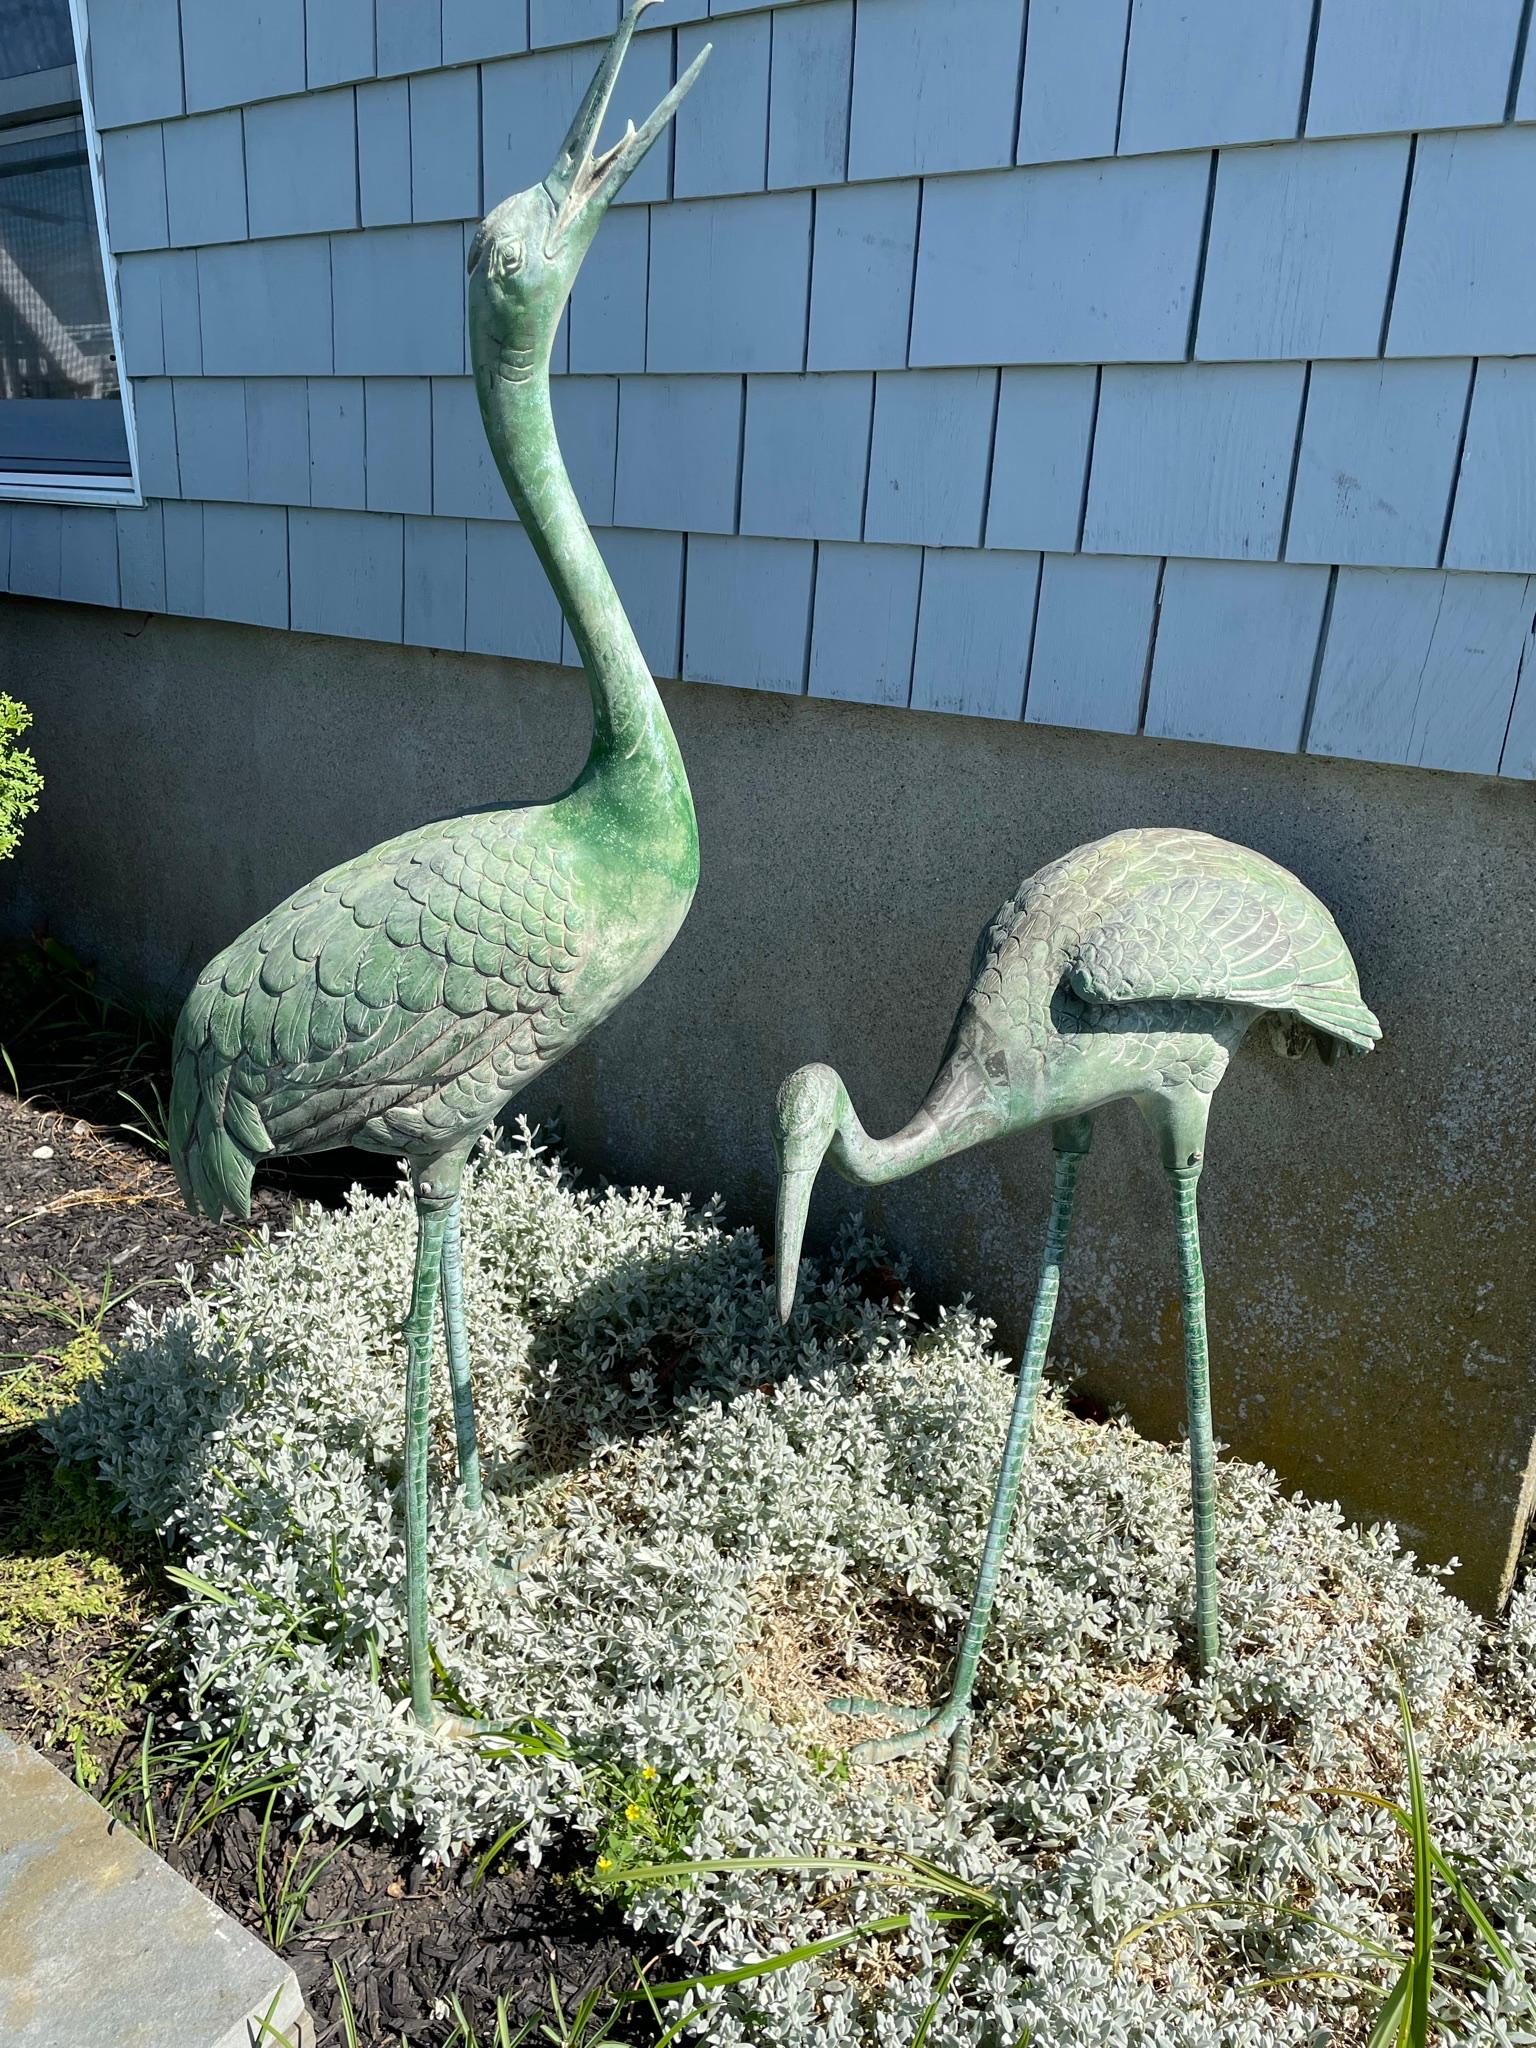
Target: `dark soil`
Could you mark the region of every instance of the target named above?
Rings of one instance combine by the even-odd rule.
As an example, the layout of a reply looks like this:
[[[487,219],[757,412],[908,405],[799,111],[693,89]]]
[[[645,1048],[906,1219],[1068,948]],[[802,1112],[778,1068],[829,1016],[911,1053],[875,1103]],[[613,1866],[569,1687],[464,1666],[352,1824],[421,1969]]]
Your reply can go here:
[[[122,1132],[124,1086],[144,1105],[166,1099],[167,1035],[102,1014],[81,1021],[79,1004],[55,1005],[34,1031],[19,1010],[13,961],[0,961],[0,1038],[31,1098],[0,1093],[0,1365],[30,1362],[45,1374],[68,1334],[45,1304],[77,1316],[98,1307],[110,1273],[110,1304],[99,1327],[110,1342],[130,1297],[175,1284],[178,1267],[200,1272],[242,1245],[253,1227],[284,1228],[297,1196],[335,1202],[354,1179],[392,1182],[394,1165],[343,1152],[259,1178],[250,1224],[213,1226],[186,1213],[163,1152]],[[414,2048],[458,2038],[445,2001],[455,1994],[486,2047],[496,2039],[496,1999],[505,1997],[514,2024],[549,2017],[552,1981],[567,2012],[594,1986],[632,1987],[646,1956],[615,1914],[598,1912],[570,1880],[591,1855],[573,1840],[537,1871],[505,1864],[475,1884],[473,1863],[429,1870],[408,1845],[357,1834],[317,1879],[284,1954],[300,1978],[323,2044],[342,2040],[334,1964],[346,1978],[362,2043],[378,2048],[407,2038]],[[257,1885],[264,1798],[236,1806],[177,1844],[178,1786],[152,1783],[156,1838],[166,1859],[252,1930],[266,1938]],[[0,1660],[0,1725],[36,1741],[28,1674],[59,1679],[124,1653],[124,1641],[97,1622],[32,1643]],[[341,1838],[321,1832],[301,1841],[295,1818],[276,1808],[264,1850],[269,1904],[289,1858],[300,1875]],[[174,1725],[177,1701],[169,1683],[135,1710],[126,1737],[97,1749],[98,1791],[137,1756],[149,1711],[159,1732]],[[22,1430],[0,1444],[0,1496],[17,1500],[28,1479],[52,1462],[36,1431]],[[117,1810],[145,1832],[137,1790]],[[0,1513],[0,1559],[8,1552],[12,1521]],[[66,1774],[75,1769],[74,1755],[44,1749]],[[627,2015],[618,2030],[632,2042],[646,2037]]]

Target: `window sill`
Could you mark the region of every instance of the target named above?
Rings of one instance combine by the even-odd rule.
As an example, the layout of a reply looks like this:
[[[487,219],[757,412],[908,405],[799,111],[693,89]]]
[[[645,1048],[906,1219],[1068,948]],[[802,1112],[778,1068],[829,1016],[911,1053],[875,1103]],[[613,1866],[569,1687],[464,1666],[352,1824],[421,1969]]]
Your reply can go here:
[[[0,469],[0,502],[26,502],[113,507],[140,507],[146,500],[132,478],[108,478],[97,475],[77,475],[61,474],[42,476]]]

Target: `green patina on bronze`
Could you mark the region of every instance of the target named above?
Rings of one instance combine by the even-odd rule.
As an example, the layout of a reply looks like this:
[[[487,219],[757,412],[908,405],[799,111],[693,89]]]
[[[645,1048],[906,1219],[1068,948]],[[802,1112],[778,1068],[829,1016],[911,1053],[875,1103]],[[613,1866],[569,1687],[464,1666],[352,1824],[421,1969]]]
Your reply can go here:
[[[792,1313],[809,1196],[823,1158],[845,1179],[868,1186],[900,1178],[984,1141],[1047,1124],[1052,1128],[1057,1177],[1044,1258],[978,1581],[947,1700],[929,1709],[894,1709],[859,1699],[834,1703],[850,1712],[882,1712],[910,1726],[857,1752],[875,1760],[903,1754],[934,1738],[949,1741],[952,1780],[964,1779],[971,1693],[1020,1484],[1023,1453],[1051,1332],[1079,1168],[1090,1146],[1093,1113],[1114,1100],[1133,1099],[1156,1136],[1176,1200],[1194,1518],[1197,1668],[1209,1672],[1220,1651],[1214,1544],[1214,1450],[1196,1197],[1212,1095],[1251,1025],[1267,1016],[1287,1053],[1367,1053],[1382,1034],[1362,998],[1352,957],[1328,910],[1290,873],[1258,853],[1196,831],[1153,828],[1119,832],[1068,854],[1029,879],[980,936],[970,981],[936,1077],[911,1123],[885,1141],[867,1135],[836,1072],[822,1064],[799,1069],[781,1087],[775,1119],[780,1169],[777,1245],[780,1315]]]
[[[406,1510],[411,1700],[421,1723],[443,1720],[431,1698],[425,1551],[430,1342],[441,1292],[462,1487],[472,1507],[481,1496],[459,1258],[459,1193],[466,1160],[490,1123],[520,1090],[583,1039],[647,977],[679,930],[698,884],[698,834],[689,783],[656,687],[574,493],[555,436],[549,389],[550,350],[576,275],[610,202],[666,126],[708,55],[707,47],[647,120],[599,156],[594,149],[637,17],[652,0],[635,0],[612,39],[548,177],[499,205],[480,226],[469,256],[469,326],[476,391],[497,466],[570,624],[592,692],[593,734],[587,762],[572,788],[550,804],[488,809],[414,830],[347,861],[299,891],[215,957],[199,978],[178,1021],[171,1115],[172,1155],[185,1200],[211,1217],[248,1214],[253,1168],[263,1157],[353,1145],[407,1159],[415,1187],[419,1233],[407,1333]]]

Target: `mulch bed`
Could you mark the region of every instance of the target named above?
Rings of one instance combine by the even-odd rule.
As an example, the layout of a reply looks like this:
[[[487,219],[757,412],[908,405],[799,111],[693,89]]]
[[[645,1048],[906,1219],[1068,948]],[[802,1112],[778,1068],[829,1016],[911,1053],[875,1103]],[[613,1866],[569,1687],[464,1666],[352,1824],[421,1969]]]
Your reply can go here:
[[[428,2048],[454,2032],[444,2004],[455,1993],[486,2044],[494,2042],[497,1995],[507,1998],[514,2021],[548,2014],[552,1979],[567,2012],[595,1984],[632,1985],[643,1953],[615,1915],[599,1913],[568,1881],[583,1860],[577,1843],[537,1871],[506,1865],[475,1884],[473,1863],[429,1870],[403,1845],[356,1835],[317,1880],[284,1955],[294,1965],[325,2043],[342,2039],[333,1961],[346,1974],[361,2042]],[[335,1201],[354,1178],[393,1180],[391,1164],[340,1153],[258,1184],[251,1224],[214,1226],[187,1215],[163,1156],[80,1112],[81,1099],[24,1102],[0,1093],[0,1353],[36,1358],[59,1347],[60,1329],[34,1302],[97,1302],[110,1268],[113,1304],[102,1325],[108,1340],[118,1331],[127,1299],[173,1283],[181,1266],[200,1272],[243,1243],[251,1226],[284,1227],[296,1197]],[[264,1800],[236,1806],[178,1845],[170,1841],[179,1800],[175,1785],[154,1786],[159,1845],[169,1861],[253,1931],[263,1933],[257,1893],[258,1848]],[[0,1724],[26,1734],[22,1680],[28,1670],[60,1672],[94,1647],[55,1639],[0,1660]],[[266,1850],[269,1895],[287,1856],[301,1850],[293,1820],[275,1811]],[[143,1721],[99,1761],[109,1777],[137,1754]],[[48,1455],[34,1434],[6,1446],[7,1462]],[[297,1865],[301,1872],[339,1838],[317,1831]],[[174,1717],[174,1697],[149,1702],[161,1729]],[[620,2030],[632,2042],[646,2036],[627,2016]],[[70,1773],[75,1758],[53,1751],[51,1760]]]

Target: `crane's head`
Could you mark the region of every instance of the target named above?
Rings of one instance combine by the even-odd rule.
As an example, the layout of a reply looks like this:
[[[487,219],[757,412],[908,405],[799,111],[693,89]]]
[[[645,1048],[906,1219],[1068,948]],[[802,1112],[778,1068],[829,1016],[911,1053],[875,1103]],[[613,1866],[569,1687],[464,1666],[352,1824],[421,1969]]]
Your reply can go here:
[[[802,1067],[787,1077],[778,1094],[775,1111],[775,1140],[780,1169],[776,1232],[776,1263],[780,1320],[787,1323],[794,1307],[805,1224],[816,1174],[833,1141],[847,1101],[842,1082],[832,1067],[820,1063]]]
[[[632,0],[608,47],[551,168],[541,182],[504,200],[482,222],[469,252],[471,324],[488,338],[510,374],[545,360],[580,265],[610,204],[668,124],[710,52],[708,44],[638,130],[631,121],[622,137],[599,155],[596,146],[626,52],[642,12],[656,0]]]

